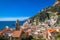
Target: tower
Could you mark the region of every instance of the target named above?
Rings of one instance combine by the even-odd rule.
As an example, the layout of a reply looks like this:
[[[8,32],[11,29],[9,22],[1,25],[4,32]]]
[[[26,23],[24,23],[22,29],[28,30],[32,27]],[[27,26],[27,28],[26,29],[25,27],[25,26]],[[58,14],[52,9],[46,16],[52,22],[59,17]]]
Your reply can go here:
[[[16,30],[20,30],[20,23],[18,19],[16,21]]]

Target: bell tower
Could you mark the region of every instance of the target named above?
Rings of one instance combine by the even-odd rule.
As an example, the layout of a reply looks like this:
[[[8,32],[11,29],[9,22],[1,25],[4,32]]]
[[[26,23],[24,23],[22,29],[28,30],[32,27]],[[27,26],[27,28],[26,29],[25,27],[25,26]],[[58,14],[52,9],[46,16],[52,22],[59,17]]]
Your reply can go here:
[[[18,19],[16,21],[16,30],[20,30],[20,23]]]

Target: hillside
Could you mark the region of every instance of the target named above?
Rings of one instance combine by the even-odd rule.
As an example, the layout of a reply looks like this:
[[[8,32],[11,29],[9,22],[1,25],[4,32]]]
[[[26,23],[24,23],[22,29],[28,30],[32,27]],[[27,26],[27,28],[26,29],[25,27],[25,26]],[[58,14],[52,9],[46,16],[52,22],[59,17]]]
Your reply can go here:
[[[38,21],[44,21],[51,18],[49,17],[53,15],[54,15],[55,12],[58,12],[57,16],[58,14],[58,22],[56,23],[59,23],[60,21],[60,0],[56,0],[56,1],[51,7],[47,7],[42,10],[34,16],[30,18],[32,23],[35,19]]]

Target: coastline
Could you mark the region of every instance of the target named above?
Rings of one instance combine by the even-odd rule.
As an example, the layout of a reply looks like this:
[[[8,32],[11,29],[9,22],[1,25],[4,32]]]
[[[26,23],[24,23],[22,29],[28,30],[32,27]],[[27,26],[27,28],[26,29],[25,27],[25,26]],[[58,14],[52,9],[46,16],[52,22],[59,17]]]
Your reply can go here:
[[[15,25],[16,21],[0,21],[0,30],[2,30],[6,27],[4,26],[9,26],[11,28],[15,28]],[[22,26],[25,21],[20,21],[20,25]]]

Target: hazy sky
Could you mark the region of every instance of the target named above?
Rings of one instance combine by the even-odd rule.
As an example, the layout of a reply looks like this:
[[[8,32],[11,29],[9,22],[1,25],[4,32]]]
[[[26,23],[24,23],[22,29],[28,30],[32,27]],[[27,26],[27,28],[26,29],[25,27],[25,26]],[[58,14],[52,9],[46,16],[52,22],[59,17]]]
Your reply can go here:
[[[40,10],[48,6],[50,6],[56,1],[54,0],[0,0],[0,18],[7,18],[11,17],[9,18],[15,17],[13,18],[18,17],[30,17],[38,13],[39,11]]]

